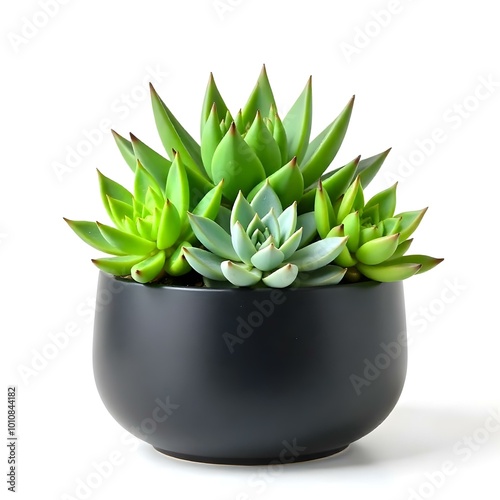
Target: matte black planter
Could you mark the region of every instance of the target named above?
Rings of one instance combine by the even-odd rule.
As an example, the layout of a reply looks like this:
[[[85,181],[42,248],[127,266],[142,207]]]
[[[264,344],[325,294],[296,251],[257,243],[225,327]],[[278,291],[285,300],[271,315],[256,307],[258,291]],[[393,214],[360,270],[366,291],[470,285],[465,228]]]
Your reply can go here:
[[[378,426],[390,413],[398,400],[404,383],[407,360],[403,283],[363,283],[304,289],[213,289],[164,287],[138,284],[101,273],[99,278],[93,352],[95,380],[102,400],[113,417],[126,429],[168,455],[203,462],[234,464],[260,464],[294,462],[327,456],[340,451]]]

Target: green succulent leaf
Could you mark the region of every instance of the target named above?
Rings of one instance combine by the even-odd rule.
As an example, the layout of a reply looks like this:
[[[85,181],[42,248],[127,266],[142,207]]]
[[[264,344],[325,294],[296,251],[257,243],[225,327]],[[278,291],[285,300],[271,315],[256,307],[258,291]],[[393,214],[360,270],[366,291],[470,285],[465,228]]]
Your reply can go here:
[[[159,251],[154,255],[149,257],[134,265],[131,270],[131,275],[134,280],[140,283],[147,283],[152,281],[158,277],[162,272],[165,261],[165,252]]]
[[[363,209],[362,218],[362,224],[379,224],[380,220],[379,206],[378,204],[370,207],[364,210]],[[383,226],[380,231],[383,232]]]
[[[407,263],[395,263],[387,262],[379,265],[367,265],[360,263],[357,264],[357,269],[366,277],[375,281],[384,282],[391,282],[404,280],[418,273],[421,267],[421,264]]]
[[[388,219],[393,217],[396,205],[396,195],[397,183],[389,188],[382,191],[374,195],[365,205],[365,210],[373,206],[378,205],[379,207],[379,214],[380,220]]]
[[[346,273],[346,269],[335,265],[329,265],[311,272],[303,272],[299,273],[297,280],[295,284],[301,287],[311,286],[325,286],[338,284],[342,279]]]
[[[233,247],[235,250],[241,261],[248,265],[252,265],[252,256],[256,253],[256,249],[249,236],[246,232],[242,225],[239,221],[236,221],[231,229],[231,239]]]
[[[127,164],[133,172],[135,172],[136,164],[137,159],[130,141],[123,137],[115,131],[111,130],[113,136],[117,145],[119,150]]]
[[[385,236],[371,240],[359,247],[355,254],[357,259],[364,264],[371,265],[377,265],[387,260],[394,254],[399,242],[399,234],[395,234],[393,235]]]
[[[357,197],[360,186],[360,179],[358,176],[345,193],[340,204],[337,214],[337,221],[342,222],[345,218],[352,210]]]
[[[225,116],[228,111],[228,109],[218,89],[216,84],[212,73],[210,73],[209,80],[206,91],[202,107],[201,122],[201,128],[200,133],[202,138],[205,131],[204,129],[206,125],[208,119],[214,105],[220,114],[221,117]]]
[[[355,175],[360,177],[361,184],[363,188],[366,188],[376,175],[380,169],[389,153],[391,151],[391,147],[385,151],[381,153],[365,159],[361,160],[358,165]]]
[[[182,229],[182,220],[176,207],[168,198],[164,204],[160,220],[157,237],[157,247],[160,249],[166,249],[172,247],[180,237]]]
[[[315,216],[314,212],[310,212],[299,215],[297,218],[297,228],[303,228],[302,239],[300,245],[300,249],[312,242],[315,237],[317,233],[317,229],[315,220]]]
[[[145,219],[141,218],[137,218],[136,221],[137,233],[138,231],[139,236],[148,240],[152,240],[152,221]]]
[[[272,133],[274,139],[278,145],[280,152],[282,163],[284,163],[288,157],[288,141],[286,131],[282,122],[277,112],[276,108],[273,105],[270,113],[272,126]]]
[[[311,143],[307,149],[307,152],[302,162],[299,160],[304,178],[305,186],[309,186],[315,182],[319,178],[332,162],[341,146],[347,130],[351,115],[354,102],[354,95],[349,102],[336,119],[317,136]]]
[[[221,266],[223,259],[212,253],[205,250],[194,247],[183,247],[183,254],[186,260],[194,270],[203,276],[209,279],[219,281],[225,281],[225,277],[221,270]]]
[[[185,214],[189,207],[190,197],[189,184],[185,168],[180,156],[179,153],[176,153],[169,172],[168,174],[165,192],[165,197],[171,201],[175,206],[179,214],[181,220],[185,218]]]
[[[251,203],[251,206],[261,219],[265,217],[272,209],[274,211],[275,215],[279,217],[283,211],[281,202],[275,191],[271,187],[269,182],[267,181],[259,190],[256,194]]]
[[[214,103],[203,130],[201,142],[201,154],[204,166],[207,173],[210,178],[213,179],[212,170],[212,162],[214,153],[222,139],[223,135],[219,124],[220,122],[216,104]]]
[[[296,252],[300,245],[302,238],[303,227],[298,230],[285,240],[283,244],[279,248],[284,255],[284,260],[288,259]]]
[[[281,231],[278,219],[275,214],[272,208],[267,215],[261,220],[264,225],[270,232],[273,237],[275,242],[279,245],[281,241]]]
[[[185,257],[183,249],[190,247],[190,242],[184,241],[179,244],[173,254],[166,259],[164,267],[165,271],[171,276],[180,276],[188,273],[191,269],[191,267],[187,261]]]
[[[240,264],[227,260],[221,263],[221,269],[224,276],[230,282],[239,287],[248,287],[256,284],[262,279],[262,273],[260,270],[253,268],[249,268],[245,264]]]
[[[287,262],[297,265],[299,271],[312,271],[325,266],[338,256],[344,247],[347,240],[347,238],[338,238],[332,237],[317,241],[297,251]]]
[[[196,206],[193,211],[193,215],[197,215],[214,220],[217,216],[221,207],[220,207],[222,196],[223,183],[222,181],[205,195],[202,199]]]
[[[400,241],[403,241],[409,238],[410,235],[416,230],[420,223],[428,208],[423,209],[418,211],[412,211],[400,213],[395,217],[401,217],[400,234]]]
[[[266,276],[262,280],[266,286],[274,288],[284,288],[290,286],[294,282],[297,277],[298,273],[298,269],[296,265],[290,264],[285,264],[281,268]]]
[[[156,249],[156,243],[136,235],[125,232],[107,225],[96,222],[97,225],[102,235],[109,243],[122,253],[136,255],[142,254],[144,255],[149,253]]]
[[[392,259],[403,256],[408,250],[410,247],[413,241],[414,240],[410,238],[400,243],[391,258]]]
[[[331,224],[334,220],[335,217],[333,207],[329,195],[323,188],[321,181],[320,181],[316,191],[314,211],[317,230],[321,238],[325,238],[330,230],[331,228]]]
[[[159,187],[164,187],[166,184],[166,180],[170,168],[171,162],[142,142],[134,135],[130,133],[132,147],[136,158],[155,180]]]
[[[400,226],[402,218],[400,217],[391,217],[393,218],[388,218],[382,221],[380,224],[383,225],[383,232],[385,236],[390,235],[398,233]]]
[[[144,260],[144,255],[127,255],[125,256],[112,257],[104,258],[92,259],[92,262],[102,271],[117,276],[127,276],[131,274],[132,267],[138,263]]]
[[[250,192],[253,187],[265,179],[265,171],[260,161],[256,155],[243,139],[233,123],[228,131],[219,144],[213,155],[212,164],[212,174],[213,180],[217,183],[224,179],[223,193],[230,201],[234,201],[240,190],[246,195]]]
[[[360,240],[360,233],[361,227],[360,222],[359,211],[348,214],[343,220],[344,232],[345,236],[348,236],[347,247],[350,252],[354,252],[358,249]]]
[[[262,248],[253,255],[251,259],[251,263],[258,269],[262,271],[270,271],[275,269],[283,263],[285,257],[283,252],[276,248],[274,244],[271,244],[263,248]]]
[[[246,143],[250,146],[257,156],[264,168],[267,177],[277,171],[281,166],[282,162],[280,149],[264,122],[260,111],[258,111],[254,120],[244,139]]]
[[[418,274],[420,274],[428,271],[435,267],[445,259],[432,257],[425,255],[421,255],[418,254],[414,255],[409,255],[396,257],[392,256],[388,263],[393,264],[405,264],[403,263],[418,264],[422,267],[418,270]]]
[[[125,188],[116,182],[107,177],[98,170],[97,170],[101,199],[106,210],[111,219],[113,220],[114,215],[109,204],[109,197],[131,206],[133,205],[133,195]]]
[[[130,205],[119,200],[107,196],[107,204],[110,210],[111,218],[116,225],[122,228],[124,227],[123,219],[126,217],[132,218],[134,214],[133,213],[133,207]]]
[[[357,261],[349,251],[347,247],[346,247],[344,248],[343,248],[339,255],[334,259],[335,264],[336,264],[344,268],[349,268],[355,266],[357,263]]]
[[[312,78],[309,79],[304,89],[293,105],[283,120],[283,125],[286,132],[288,158],[283,158],[284,162],[295,156],[300,164],[306,152],[309,142],[312,120]]]
[[[280,227],[281,241],[285,241],[289,239],[296,230],[297,222],[297,203],[295,202],[284,210],[278,218],[278,222]]]
[[[248,227],[256,215],[255,211],[247,200],[240,191],[236,199],[231,212],[231,228],[238,220],[244,227]]]
[[[264,232],[266,228],[265,227],[260,218],[256,213],[247,228],[247,234],[250,236],[254,235],[255,232]]]
[[[271,86],[270,85],[265,66],[264,64],[263,66],[257,82],[246,104],[242,110],[242,117],[244,130],[248,130],[258,111],[260,111],[263,117],[267,117],[270,109],[273,104],[275,107],[275,101]]]
[[[147,193],[149,189],[153,189],[161,196],[163,188],[158,185],[153,177],[142,165],[138,160],[137,165],[135,173],[134,184],[134,196],[140,203],[145,204],[146,198]]]
[[[372,226],[365,228],[361,229],[360,233],[359,246],[361,246],[370,241],[381,236],[379,233],[379,230],[377,226]]]

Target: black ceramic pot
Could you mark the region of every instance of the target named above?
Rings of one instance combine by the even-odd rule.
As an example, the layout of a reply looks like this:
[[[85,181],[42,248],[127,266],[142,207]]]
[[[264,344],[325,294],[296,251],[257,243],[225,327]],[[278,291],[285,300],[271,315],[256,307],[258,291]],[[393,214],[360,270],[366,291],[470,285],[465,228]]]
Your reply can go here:
[[[214,289],[167,287],[137,284],[100,273],[93,350],[95,380],[102,400],[113,417],[125,428],[165,454],[195,461],[231,464],[263,464],[302,461],[334,454],[376,428],[390,413],[398,400],[404,383],[407,360],[403,283],[382,283],[368,282],[327,287],[292,289]]]

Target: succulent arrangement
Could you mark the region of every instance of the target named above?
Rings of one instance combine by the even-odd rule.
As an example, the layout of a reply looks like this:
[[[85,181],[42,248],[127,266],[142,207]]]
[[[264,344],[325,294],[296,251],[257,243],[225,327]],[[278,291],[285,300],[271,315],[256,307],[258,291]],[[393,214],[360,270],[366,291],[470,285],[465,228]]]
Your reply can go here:
[[[364,190],[378,172],[390,150],[362,160],[358,157],[344,166],[326,173],[337,153],[346,133],[354,102],[354,96],[337,117],[314,139],[310,140],[312,117],[312,91],[311,78],[284,118],[280,117],[264,66],[246,105],[233,116],[226,105],[211,74],[202,107],[200,144],[187,132],[151,86],[152,105],[157,128],[168,158],[156,152],[131,133],[129,140],[113,131],[119,150],[134,174],[133,192],[98,172],[102,201],[114,226],[96,222],[65,220],[79,237],[98,250],[112,256],[92,260],[103,271],[117,276],[130,277],[139,283],[178,281],[197,273],[202,276],[205,286],[273,287],[333,285],[343,281],[399,281],[432,268],[442,260],[422,255],[405,255],[412,241],[410,237],[419,224],[426,210],[396,214],[396,184],[364,201]]]

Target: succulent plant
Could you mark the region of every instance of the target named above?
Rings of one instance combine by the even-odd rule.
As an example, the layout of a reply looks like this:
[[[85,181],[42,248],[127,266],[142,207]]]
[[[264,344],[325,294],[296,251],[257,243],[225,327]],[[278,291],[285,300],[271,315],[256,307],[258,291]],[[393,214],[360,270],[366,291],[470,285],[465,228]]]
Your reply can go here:
[[[102,201],[115,227],[97,222],[65,220],[80,238],[98,250],[114,256],[92,260],[98,268],[108,273],[120,276],[130,276],[135,280],[142,283],[150,282],[162,277],[166,273],[172,276],[179,276],[187,273],[191,270],[182,253],[182,248],[194,244],[195,238],[188,221],[187,214],[190,207],[190,194],[188,178],[179,153],[175,153],[173,162],[167,165],[161,170],[147,170],[138,160],[135,168],[134,195],[122,186],[98,172]],[[204,196],[202,200],[193,208],[193,213],[209,218],[215,218],[219,211],[222,194],[222,181]]]
[[[206,249],[187,247],[183,250],[187,261],[199,273],[204,276],[206,285],[210,286],[215,282],[228,282],[237,287],[255,286],[261,284],[271,287],[282,288],[295,284],[302,286],[312,286],[336,284],[344,277],[345,269],[334,265],[328,265],[344,248],[347,238],[343,237],[333,237],[309,243],[316,233],[315,227],[307,224],[308,214],[298,217],[296,201],[283,211],[281,201],[267,181],[258,191],[250,203],[239,191],[231,213],[228,231],[212,220],[199,215],[188,214],[194,234]]]
[[[405,212],[395,215],[397,183],[373,196],[365,204],[361,176],[357,176],[345,193],[332,201],[321,180],[315,194],[315,221],[320,236],[324,238],[348,236],[347,243],[335,260],[336,264],[347,268],[346,279],[350,281],[358,281],[362,276],[377,281],[386,282],[403,280],[415,274],[424,272],[434,267],[443,260],[423,255],[405,255],[413,241],[409,238],[420,223],[427,209]]]

